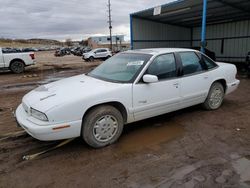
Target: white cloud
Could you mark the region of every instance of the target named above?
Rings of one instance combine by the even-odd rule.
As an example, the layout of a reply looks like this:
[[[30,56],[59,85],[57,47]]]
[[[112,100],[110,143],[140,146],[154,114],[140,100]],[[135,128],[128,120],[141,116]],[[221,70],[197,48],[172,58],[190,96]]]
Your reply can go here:
[[[1,7],[0,8],[0,37],[11,38],[48,38],[61,40],[68,38],[77,39],[77,40],[86,38],[92,35],[105,35],[109,33],[107,19],[107,1],[101,0],[90,1],[84,0],[72,0],[68,1],[56,0],[44,0],[40,1],[34,0],[24,0],[20,1],[12,0],[0,0]],[[129,14],[138,11],[155,6],[166,3],[174,0],[156,0],[152,1],[146,0],[125,0],[121,1],[115,0],[111,0],[112,8],[113,30],[113,34],[122,34],[126,35],[126,39],[129,39],[130,32],[129,29]]]

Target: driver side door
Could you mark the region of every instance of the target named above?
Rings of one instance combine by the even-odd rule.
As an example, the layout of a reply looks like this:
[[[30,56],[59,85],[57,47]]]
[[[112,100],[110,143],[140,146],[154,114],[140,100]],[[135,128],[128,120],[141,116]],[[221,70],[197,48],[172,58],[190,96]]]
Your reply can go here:
[[[149,66],[144,74],[154,75],[158,77],[158,82],[154,83],[147,83],[143,82],[143,78],[137,83],[133,84],[133,109],[135,121],[136,121],[167,113],[175,110],[179,108],[180,96],[179,79],[177,73],[177,66],[174,53],[164,54],[156,57],[153,61]]]

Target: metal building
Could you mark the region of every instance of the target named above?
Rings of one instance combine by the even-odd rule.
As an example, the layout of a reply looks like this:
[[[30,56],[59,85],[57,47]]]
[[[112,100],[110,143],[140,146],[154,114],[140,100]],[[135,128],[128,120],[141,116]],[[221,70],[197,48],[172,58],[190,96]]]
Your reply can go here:
[[[131,47],[135,49],[145,48],[168,47],[199,47],[206,44],[206,48],[216,53],[216,57],[218,61],[237,62],[241,62],[245,61],[246,56],[250,49],[250,0],[179,0],[171,3],[134,13],[130,15],[131,35]]]

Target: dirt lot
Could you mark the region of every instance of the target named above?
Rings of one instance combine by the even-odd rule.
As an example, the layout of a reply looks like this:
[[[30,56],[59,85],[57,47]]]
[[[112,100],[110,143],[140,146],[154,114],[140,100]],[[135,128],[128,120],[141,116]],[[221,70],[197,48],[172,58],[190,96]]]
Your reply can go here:
[[[0,187],[129,187],[133,188],[140,187],[219,187],[250,187],[250,80],[242,78],[240,87],[238,91],[226,97],[223,105],[218,111],[203,111],[200,106],[193,107],[126,126],[123,134],[119,142],[111,146],[97,150],[89,148],[80,138],[64,146],[30,161],[22,160],[23,155],[39,152],[58,143],[56,142],[40,142],[27,135],[0,140]],[[12,112],[21,101],[23,95],[38,85],[88,71],[100,62],[88,63],[82,61],[80,57],[68,56],[56,58],[52,53],[42,52],[37,54],[37,66],[29,67],[23,75],[14,75],[8,72],[0,73],[0,135],[21,130],[16,125]]]

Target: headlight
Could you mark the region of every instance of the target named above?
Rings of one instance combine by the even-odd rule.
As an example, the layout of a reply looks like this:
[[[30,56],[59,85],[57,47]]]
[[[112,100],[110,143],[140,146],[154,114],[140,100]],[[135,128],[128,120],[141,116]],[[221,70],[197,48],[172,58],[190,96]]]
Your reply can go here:
[[[30,110],[31,116],[32,116],[40,120],[44,121],[48,121],[48,119],[46,115],[46,114],[43,113],[39,111],[32,108]]]

